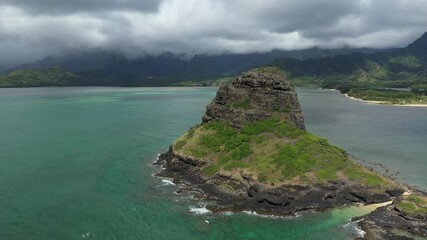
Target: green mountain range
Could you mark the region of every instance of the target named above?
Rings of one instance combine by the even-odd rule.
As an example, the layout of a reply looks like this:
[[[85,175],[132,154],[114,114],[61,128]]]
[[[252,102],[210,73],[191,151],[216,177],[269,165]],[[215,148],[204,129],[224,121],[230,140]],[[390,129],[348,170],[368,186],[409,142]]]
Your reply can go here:
[[[279,67],[289,74],[292,78],[297,79],[296,84],[312,84],[319,85],[326,88],[332,88],[339,89],[345,92],[352,88],[366,88],[385,87],[389,88],[410,87],[417,89],[425,89],[427,85],[427,32],[422,37],[409,45],[407,47],[390,51],[365,54],[363,53],[355,53],[347,55],[341,55],[316,59],[298,60],[287,58],[282,58],[274,60],[270,65]]]
[[[7,72],[0,77],[0,87],[28,87],[51,86],[164,86],[197,84],[210,85],[209,80],[234,76],[250,68],[266,65],[276,66],[288,73],[296,85],[314,85],[329,88],[335,88],[345,92],[356,88],[360,89],[410,87],[415,91],[427,89],[427,32],[422,37],[404,48],[382,50],[346,48],[342,49],[326,50],[315,48],[296,51],[274,51],[267,53],[239,54],[225,54],[217,56],[200,55],[184,61],[181,57],[166,54],[159,56],[133,60],[128,60],[123,57],[107,53],[101,53],[72,56],[64,60],[47,59],[22,66],[17,70]]]

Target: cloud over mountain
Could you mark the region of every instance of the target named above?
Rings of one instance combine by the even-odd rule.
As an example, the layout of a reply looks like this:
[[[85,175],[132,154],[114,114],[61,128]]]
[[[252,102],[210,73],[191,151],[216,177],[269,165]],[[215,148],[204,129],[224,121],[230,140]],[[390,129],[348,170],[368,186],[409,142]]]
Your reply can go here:
[[[38,0],[0,0],[0,64],[7,65],[17,64],[35,60],[51,55],[55,56],[80,51],[106,50],[121,53],[131,58],[168,52],[192,56],[199,53],[218,54],[226,52],[236,53],[259,52],[275,49],[301,49],[314,46],[327,47],[340,47],[344,46],[381,48],[404,46],[427,30],[427,2],[423,0],[325,0],[309,1],[287,0],[166,0],[153,1],[147,0]]]

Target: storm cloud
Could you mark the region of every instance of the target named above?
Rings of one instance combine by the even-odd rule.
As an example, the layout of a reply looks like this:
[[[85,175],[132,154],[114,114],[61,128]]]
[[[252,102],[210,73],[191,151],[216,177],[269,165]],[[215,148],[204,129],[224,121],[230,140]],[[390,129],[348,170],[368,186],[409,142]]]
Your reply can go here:
[[[189,56],[202,53],[212,54],[262,52],[278,49],[288,50],[309,48],[315,46],[326,48],[349,46],[383,48],[405,46],[427,30],[427,0],[321,0],[311,1],[289,0],[167,0],[72,0],[0,0],[0,65],[14,65],[41,59],[48,56],[57,56],[82,51],[111,51],[123,54],[130,58],[134,58],[159,54],[166,52]]]

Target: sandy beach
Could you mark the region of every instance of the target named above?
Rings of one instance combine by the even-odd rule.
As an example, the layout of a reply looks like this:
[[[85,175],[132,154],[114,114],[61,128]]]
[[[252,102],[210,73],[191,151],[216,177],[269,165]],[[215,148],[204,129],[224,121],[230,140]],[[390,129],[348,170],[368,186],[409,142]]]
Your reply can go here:
[[[387,206],[391,204],[392,204],[393,201],[390,201],[386,202],[374,204],[371,204],[359,206],[359,208],[364,209],[369,211],[373,211],[380,207]]]

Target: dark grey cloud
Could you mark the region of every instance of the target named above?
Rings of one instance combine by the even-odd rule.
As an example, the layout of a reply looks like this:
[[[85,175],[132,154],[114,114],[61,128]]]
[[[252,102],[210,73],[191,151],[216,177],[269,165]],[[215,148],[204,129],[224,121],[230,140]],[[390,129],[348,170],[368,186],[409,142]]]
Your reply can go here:
[[[131,58],[170,52],[189,56],[200,53],[217,54],[226,52],[231,53],[263,52],[273,49],[301,49],[316,46],[329,48],[345,46],[386,48],[404,46],[427,30],[427,0],[320,0],[312,1],[290,0],[169,0],[156,1],[146,0],[37,0],[0,0],[0,65],[16,64],[36,60],[51,55],[55,56],[80,51],[106,50],[121,53]]]
[[[121,11],[125,10],[140,11],[156,11],[161,1],[159,0],[0,0],[0,5],[16,7],[35,14],[50,15],[75,13],[80,12],[84,12],[88,13],[102,11]]]
[[[353,12],[358,11],[358,1],[338,0],[324,0],[320,1],[313,1],[309,4],[304,4],[299,1],[278,1],[277,6],[269,11],[260,12],[260,19],[264,20],[266,25],[271,25],[273,30],[280,32],[287,33],[285,32],[299,31],[302,29],[307,29],[313,27],[320,28],[334,24],[335,22]]]

